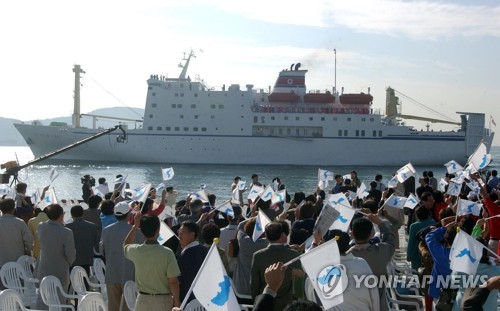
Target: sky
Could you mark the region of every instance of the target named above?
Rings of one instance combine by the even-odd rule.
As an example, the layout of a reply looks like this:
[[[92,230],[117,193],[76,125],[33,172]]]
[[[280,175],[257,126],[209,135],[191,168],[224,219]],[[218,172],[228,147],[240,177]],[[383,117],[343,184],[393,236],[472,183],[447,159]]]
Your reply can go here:
[[[185,52],[196,51],[188,71],[192,79],[201,78],[208,85],[215,88],[236,83],[266,89],[273,85],[280,71],[299,61],[307,71],[306,82],[308,90],[325,90],[334,87],[335,49],[337,62],[336,79],[338,90],[343,86],[346,93],[370,92],[374,98],[373,108],[383,113],[385,109],[385,89],[390,86],[413,100],[402,98],[402,113],[440,119],[449,118],[459,122],[457,110],[486,113],[486,128],[491,117],[500,123],[500,2],[491,0],[426,1],[372,0],[251,1],[207,0],[132,1],[128,0],[46,1],[26,0],[22,1],[4,1],[0,6],[0,26],[2,30],[0,54],[0,98],[1,116],[25,121],[72,115],[74,80],[72,69],[74,64],[80,64],[85,71],[82,81],[81,100],[81,113],[105,107],[144,107],[149,75],[156,74],[177,78],[181,70],[178,66]],[[418,129],[425,128],[426,122],[407,121]],[[431,123],[432,130],[457,128]],[[412,100],[434,109],[424,109]],[[500,134],[493,143],[500,146]]]

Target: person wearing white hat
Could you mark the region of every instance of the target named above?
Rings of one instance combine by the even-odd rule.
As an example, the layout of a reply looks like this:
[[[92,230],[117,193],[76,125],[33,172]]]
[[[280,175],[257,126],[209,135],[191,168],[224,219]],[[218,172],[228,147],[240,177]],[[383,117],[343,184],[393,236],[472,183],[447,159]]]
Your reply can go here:
[[[125,258],[123,250],[123,241],[132,227],[128,222],[131,209],[127,202],[118,202],[114,208],[114,214],[117,218],[117,222],[108,226],[103,229],[101,242],[103,255],[106,259],[106,271],[105,280],[108,296],[108,310],[119,310],[121,297],[123,292],[123,287],[126,281],[130,280],[134,280],[134,266],[132,262]],[[142,243],[145,239],[139,231],[136,233],[136,243]],[[125,304],[123,308],[128,311]]]

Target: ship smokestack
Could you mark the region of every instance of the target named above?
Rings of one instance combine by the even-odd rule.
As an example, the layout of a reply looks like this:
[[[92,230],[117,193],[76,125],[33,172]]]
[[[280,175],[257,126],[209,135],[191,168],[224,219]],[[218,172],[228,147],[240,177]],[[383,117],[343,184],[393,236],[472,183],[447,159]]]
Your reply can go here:
[[[296,63],[292,63],[290,67],[290,71],[292,71],[295,64]]]
[[[81,118],[80,111],[80,75],[81,73],[85,73],[86,72],[82,70],[80,65],[74,65],[73,71],[75,74],[75,78],[74,99],[74,106],[73,121],[73,125],[76,129],[80,127],[80,116]]]
[[[301,63],[297,63],[295,66],[295,71],[299,70],[300,66],[301,68]]]

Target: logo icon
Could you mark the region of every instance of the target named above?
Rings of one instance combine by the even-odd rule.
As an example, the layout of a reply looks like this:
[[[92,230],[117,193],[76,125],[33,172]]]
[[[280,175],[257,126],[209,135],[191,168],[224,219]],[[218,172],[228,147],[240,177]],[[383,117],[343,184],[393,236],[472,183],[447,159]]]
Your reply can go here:
[[[343,293],[347,287],[348,283],[348,280],[345,266],[341,264],[336,265],[330,265],[326,267],[321,270],[317,279],[317,283],[320,290],[322,296],[327,299],[330,299]]]
[[[231,290],[230,280],[228,276],[224,275],[224,277],[223,281],[218,284],[220,289],[216,296],[211,299],[211,302],[218,306],[222,306],[225,305],[229,298],[230,288]]]

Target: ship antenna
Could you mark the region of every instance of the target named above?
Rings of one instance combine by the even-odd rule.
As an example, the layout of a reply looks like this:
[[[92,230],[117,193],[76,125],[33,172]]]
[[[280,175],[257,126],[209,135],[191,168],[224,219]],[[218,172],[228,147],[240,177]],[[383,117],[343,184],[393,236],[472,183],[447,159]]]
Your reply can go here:
[[[189,66],[190,61],[192,57],[196,57],[193,50],[191,50],[188,57],[187,56],[187,60],[185,56],[187,54],[185,53],[184,52],[184,56],[183,60],[186,60],[186,62],[182,67],[183,69],[179,77],[179,79],[185,80],[186,78],[187,70]]]
[[[335,94],[337,89],[336,88],[336,67],[337,63],[336,54],[336,49],[332,50],[334,51],[334,94]]]
[[[80,77],[81,79],[80,73],[85,74],[85,70],[82,70],[80,65],[74,65],[73,71],[75,74],[75,79],[74,100],[74,106],[73,121],[73,125],[76,129],[80,127],[80,116],[81,118],[80,109]]]

